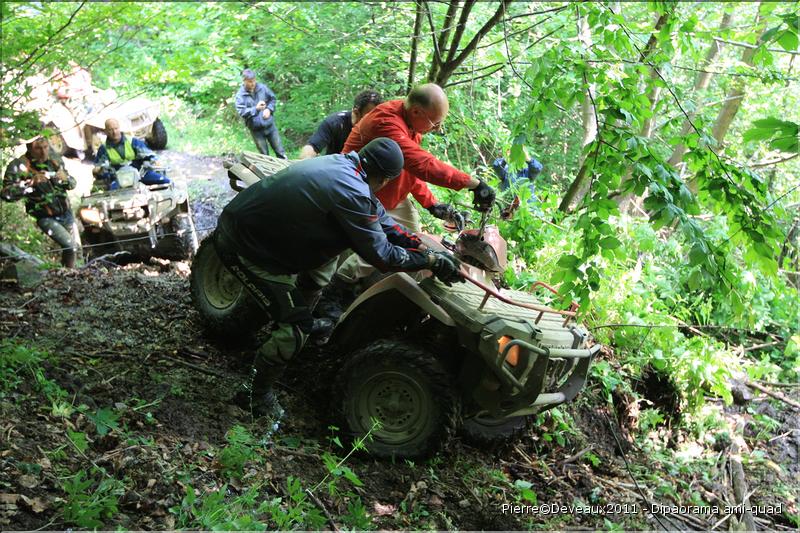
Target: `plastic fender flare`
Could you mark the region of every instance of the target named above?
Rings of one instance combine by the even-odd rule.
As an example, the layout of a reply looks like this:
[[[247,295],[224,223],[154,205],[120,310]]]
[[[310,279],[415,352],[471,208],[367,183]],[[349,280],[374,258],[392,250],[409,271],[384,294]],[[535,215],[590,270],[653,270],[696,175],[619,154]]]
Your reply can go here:
[[[356,299],[342,316],[339,322],[344,323],[352,311],[356,309],[365,301],[381,293],[394,290],[401,294],[425,312],[448,326],[455,326],[455,323],[445,310],[431,300],[430,296],[425,292],[412,277],[402,271],[386,277],[366,290]]]

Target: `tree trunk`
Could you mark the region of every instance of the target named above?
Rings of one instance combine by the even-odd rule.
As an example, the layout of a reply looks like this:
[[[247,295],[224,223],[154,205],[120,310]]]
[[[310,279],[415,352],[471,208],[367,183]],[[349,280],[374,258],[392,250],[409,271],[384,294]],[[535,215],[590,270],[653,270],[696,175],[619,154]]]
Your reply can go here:
[[[406,94],[408,94],[413,86],[415,77],[416,69],[418,47],[420,38],[421,26],[424,8],[423,4],[423,0],[416,0],[416,13],[412,39],[409,66],[407,86]]]
[[[649,79],[650,89],[647,95],[650,104],[649,108],[653,115],[644,121],[639,135],[644,138],[651,138],[655,119],[655,109],[661,96],[662,88],[654,83],[659,77],[654,67],[649,68]],[[667,22],[672,15],[672,11],[668,11],[660,15],[656,21],[652,32],[644,49],[640,54],[642,62],[647,62],[656,48],[658,41],[657,34]],[[618,200],[621,211],[629,211],[636,205],[637,197],[632,193],[627,193]],[[628,166],[622,180],[623,184],[632,178],[633,169]]]
[[[429,10],[428,15],[431,32],[433,36],[434,56],[428,75],[428,81],[444,86],[457,68],[474,52],[482,38],[499,22],[504,15],[511,0],[501,0],[497,10],[483,25],[462,49],[461,43],[469,18],[477,0],[467,0],[461,8],[461,12],[457,16],[459,5],[457,0],[450,1],[443,25],[436,38],[436,31]]]
[[[743,99],[746,93],[746,87],[744,78],[738,78],[732,84],[731,88],[726,96],[724,104],[718,115],[712,130],[712,135],[716,141],[719,148],[722,147],[724,138],[740,107]],[[754,24],[755,31],[761,33],[756,44],[759,45],[763,42],[764,29],[766,24],[766,20],[762,15],[762,10],[765,4],[760,4]],[[752,67],[754,57],[758,47],[753,48],[748,48],[743,52],[741,62]],[[696,195],[698,188],[697,180],[693,179],[688,184],[689,189]]]
[[[431,19],[431,36],[434,42],[434,59],[431,65],[428,76],[428,81],[435,81],[444,59],[444,52],[451,29],[453,20],[458,9],[458,0],[451,0],[444,21],[442,28],[437,38]],[[430,5],[426,7],[430,17]]]
[[[596,138],[598,125],[596,119],[595,111],[592,103],[594,98],[595,84],[588,84],[581,105],[581,112],[583,128],[582,150]],[[582,156],[578,173],[563,197],[558,209],[564,212],[570,212],[574,198],[583,198],[588,189],[587,178],[587,156]],[[587,51],[592,45],[592,39],[588,18],[584,15],[578,19],[578,38]]]
[[[712,78],[712,72],[707,71],[705,72],[698,72],[695,82],[692,94],[694,96],[701,94],[709,85]],[[701,66],[701,70],[707,70],[712,64],[721,49],[721,43],[715,40],[713,40]],[[679,144],[675,148],[669,160],[670,165],[677,166],[682,160],[687,150],[685,144]],[[690,115],[683,125],[680,134],[681,138],[690,133],[692,129],[691,122],[696,114],[696,110],[688,114]],[[726,12],[723,16],[719,29],[720,32],[726,30],[730,25],[732,21],[732,13]]]

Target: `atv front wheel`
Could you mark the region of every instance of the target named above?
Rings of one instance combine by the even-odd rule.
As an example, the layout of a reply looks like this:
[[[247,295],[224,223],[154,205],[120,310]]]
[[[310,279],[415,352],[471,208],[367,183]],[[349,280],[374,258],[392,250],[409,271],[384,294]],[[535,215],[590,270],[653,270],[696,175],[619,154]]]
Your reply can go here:
[[[178,260],[190,259],[198,250],[198,243],[197,236],[191,213],[180,213],[174,216],[170,225],[172,234],[162,239],[158,246],[158,256]]]
[[[522,416],[507,418],[503,418],[483,417],[477,416],[464,419],[461,432],[467,442],[476,445],[483,446],[496,444],[514,439],[518,436],[525,430],[527,423],[527,417]]]
[[[358,351],[348,358],[339,378],[339,389],[342,394],[342,414],[353,434],[360,438],[371,431],[371,440],[367,439],[366,448],[375,455],[385,457],[416,458],[430,455],[445,445],[455,430],[460,417],[460,401],[453,386],[451,377],[435,356],[421,348],[401,341],[378,341]]]
[[[163,150],[167,145],[168,138],[166,129],[163,123],[160,119],[156,119],[152,125],[151,132],[149,136],[145,139],[147,146],[154,150]]]
[[[200,314],[207,329],[214,335],[234,338],[254,332],[266,322],[267,318],[244,287],[234,275],[228,271],[219,258],[210,240],[204,240],[193,259],[190,278],[190,287],[193,304]]]

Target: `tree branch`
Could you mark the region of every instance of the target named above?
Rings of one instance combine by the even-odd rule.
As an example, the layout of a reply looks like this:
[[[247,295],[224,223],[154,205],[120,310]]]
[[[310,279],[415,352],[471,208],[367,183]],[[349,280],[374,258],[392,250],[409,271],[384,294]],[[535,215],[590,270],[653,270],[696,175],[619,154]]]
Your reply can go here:
[[[718,42],[746,48],[753,49],[759,48],[759,45],[755,45],[747,43],[736,41],[727,40],[716,37],[712,38]],[[786,49],[766,48],[768,51],[772,52],[783,53],[793,55],[800,55],[800,52],[785,50]]]
[[[758,162],[760,163],[750,165],[751,168],[759,168],[769,166],[786,162],[796,158],[800,155],[800,153],[797,153],[785,158],[773,161],[763,162]]]
[[[500,67],[488,73],[478,76],[463,80],[460,80],[456,82],[446,84],[445,87],[450,87],[466,83],[469,83],[481,79],[488,77],[501,70],[505,67],[505,64],[500,64],[499,63]]]
[[[448,52],[445,64],[450,63],[456,54],[470,14],[476,0],[467,0],[462,9],[453,38],[448,48]]]
[[[28,61],[36,55],[40,49],[45,48],[50,44],[53,39],[70,25],[78,13],[86,3],[82,2],[74,11],[66,22],[51,35],[48,38],[45,42],[39,45],[20,63],[13,68],[16,70],[22,69]]]
[[[498,22],[504,14],[510,0],[501,0],[500,5],[495,13],[481,28],[465,48],[453,61],[453,68],[454,68],[461,64],[466,58],[477,46],[480,41]]]

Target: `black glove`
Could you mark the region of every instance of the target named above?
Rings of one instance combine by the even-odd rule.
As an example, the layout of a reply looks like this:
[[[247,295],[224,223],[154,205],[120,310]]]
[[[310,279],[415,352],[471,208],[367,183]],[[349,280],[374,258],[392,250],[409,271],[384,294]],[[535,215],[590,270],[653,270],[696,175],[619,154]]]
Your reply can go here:
[[[453,223],[458,231],[460,231],[464,228],[465,222],[463,215],[454,209],[452,205],[441,203],[428,207],[428,211],[435,217],[439,219]]]
[[[476,188],[472,190],[474,195],[473,203],[476,210],[483,212],[490,210],[494,202],[496,194],[493,188],[486,184],[483,180],[479,180],[479,184]]]
[[[464,279],[460,272],[461,262],[453,256],[444,252],[432,252],[433,260],[430,269],[436,277],[446,285],[451,286],[453,282],[463,282]]]

